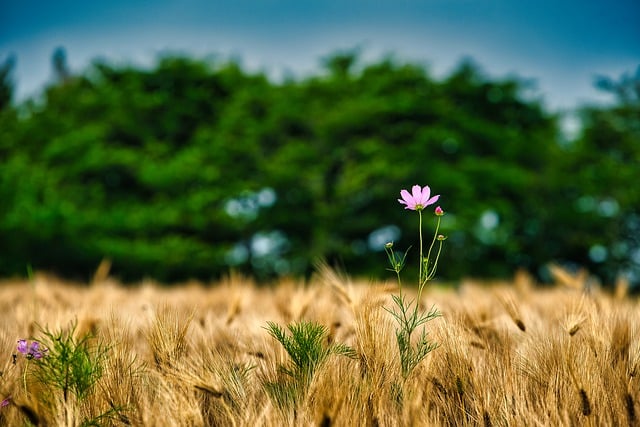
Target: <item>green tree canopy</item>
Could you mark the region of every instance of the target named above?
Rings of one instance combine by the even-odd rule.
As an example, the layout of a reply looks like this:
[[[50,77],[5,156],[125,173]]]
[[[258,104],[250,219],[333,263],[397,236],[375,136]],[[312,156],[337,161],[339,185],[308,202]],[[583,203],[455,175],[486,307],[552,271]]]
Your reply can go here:
[[[41,98],[3,109],[0,116],[0,198],[0,275],[24,271],[26,265],[87,277],[105,256],[113,261],[113,272],[128,281],[150,276],[166,281],[217,277],[232,268],[266,279],[282,274],[308,274],[319,258],[344,267],[351,275],[385,276],[383,244],[390,239],[405,247],[417,245],[416,217],[395,202],[401,188],[429,184],[445,210],[443,232],[449,235],[440,270],[446,278],[507,276],[520,266],[535,271],[550,260],[570,260],[598,268],[601,273],[612,274],[593,253],[595,244],[608,247],[625,241],[618,265],[628,264],[636,241],[623,240],[626,232],[633,228],[639,200],[628,183],[636,177],[638,153],[638,105],[621,96],[615,107],[583,109],[586,126],[578,140],[566,146],[559,143],[558,116],[545,110],[540,100],[525,97],[527,83],[512,77],[497,80],[487,77],[476,64],[466,61],[444,79],[434,79],[424,67],[389,58],[363,65],[355,52],[328,56],[324,68],[315,75],[276,82],[259,73],[248,73],[233,61],[208,61],[176,56],[161,57],[151,70],[96,62],[81,75],[70,75],[45,89]],[[580,210],[590,196],[605,216]]]

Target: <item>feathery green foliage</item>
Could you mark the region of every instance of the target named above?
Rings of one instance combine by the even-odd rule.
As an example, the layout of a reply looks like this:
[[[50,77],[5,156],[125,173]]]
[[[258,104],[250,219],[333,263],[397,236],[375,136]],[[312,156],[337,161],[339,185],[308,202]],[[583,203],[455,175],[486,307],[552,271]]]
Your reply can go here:
[[[54,409],[61,400],[64,411],[68,411],[68,405],[87,400],[95,391],[96,386],[103,376],[105,362],[109,355],[109,349],[88,333],[76,338],[77,321],[73,321],[69,327],[53,332],[46,328],[42,329],[42,336],[39,341],[47,349],[46,354],[35,363],[32,363],[30,372],[38,383],[48,393],[39,395],[38,399]],[[118,416],[124,409],[118,405],[112,404],[110,408],[100,414],[89,416],[81,421],[81,426],[88,426],[101,425],[105,420]]]
[[[92,392],[95,385],[102,375],[102,365],[107,355],[107,349],[98,344],[93,342],[93,338],[88,334],[76,339],[74,335],[77,324],[73,323],[68,329],[62,329],[56,332],[52,332],[47,329],[42,330],[44,337],[40,340],[48,349],[47,357],[43,357],[34,373],[38,380],[50,386],[55,390],[62,392],[65,402],[71,394],[80,400],[84,399]]]
[[[356,357],[355,351],[347,345],[340,343],[327,344],[328,331],[325,326],[314,322],[301,321],[288,324],[287,328],[290,334],[287,334],[281,326],[273,322],[267,322],[266,331],[282,345],[289,357],[289,364],[279,366],[279,372],[286,374],[282,381],[265,383],[266,390],[281,408],[290,408],[296,405],[306,392],[317,370],[331,354],[343,355],[352,358]]]
[[[397,306],[403,310],[402,314],[391,312],[396,319],[400,326],[396,331],[396,339],[400,355],[402,375],[405,380],[419,363],[432,351],[436,349],[440,345],[428,339],[428,334],[424,327],[420,332],[418,337],[413,343],[412,336],[419,326],[424,324],[442,315],[433,307],[425,314],[417,314],[417,310],[411,310],[414,303],[401,301],[399,296],[393,294],[393,298]],[[412,313],[408,316],[406,315],[407,311]]]

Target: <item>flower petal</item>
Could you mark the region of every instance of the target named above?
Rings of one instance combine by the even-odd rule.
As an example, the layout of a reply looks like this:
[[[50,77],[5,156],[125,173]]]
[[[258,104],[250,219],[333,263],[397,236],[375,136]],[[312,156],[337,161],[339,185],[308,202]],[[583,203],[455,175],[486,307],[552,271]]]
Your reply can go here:
[[[403,189],[400,193],[402,198],[406,205],[412,202],[413,200],[412,196],[410,194],[407,190]]]
[[[416,203],[413,197],[408,191],[403,189],[401,192],[402,199],[397,199],[400,203],[405,205],[405,209],[410,209],[415,210],[415,207]]]
[[[436,195],[429,199],[428,199],[424,205],[425,207],[433,204],[437,202],[440,196],[441,195]]]
[[[405,205],[405,209],[414,209],[415,211],[415,204],[412,202],[407,202],[401,199],[397,199],[401,204]]]
[[[420,203],[420,201],[422,197],[422,188],[418,185],[414,185],[412,188],[412,194],[414,203]]]
[[[422,189],[420,201],[419,203],[424,206],[427,206],[427,200],[429,199],[430,195],[430,187],[428,186],[426,186]]]
[[[17,341],[17,351],[22,354],[26,354],[28,350],[27,349],[27,341],[23,339],[21,339]]]

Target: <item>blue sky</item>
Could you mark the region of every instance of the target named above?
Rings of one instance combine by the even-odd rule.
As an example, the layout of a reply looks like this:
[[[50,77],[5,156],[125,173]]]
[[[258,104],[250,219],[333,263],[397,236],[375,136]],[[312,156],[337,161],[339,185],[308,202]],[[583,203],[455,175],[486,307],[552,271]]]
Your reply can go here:
[[[97,57],[120,63],[150,65],[158,54],[168,50],[201,56],[213,55],[238,58],[248,71],[264,71],[275,78],[288,73],[303,76],[318,69],[322,58],[333,52],[359,47],[365,60],[375,60],[390,52],[399,59],[423,64],[436,77],[446,75],[463,57],[472,57],[492,78],[514,74],[535,81],[540,95],[551,109],[567,109],[588,101],[605,101],[609,98],[592,88],[595,75],[619,76],[625,72],[633,73],[640,63],[640,0],[605,1],[601,0],[540,0],[533,2],[518,0],[333,0],[318,1],[290,0],[113,0],[108,2],[63,0],[48,2],[31,0],[4,2],[0,7],[0,61],[14,53],[18,61],[14,75],[19,99],[35,94],[51,76],[50,57],[55,47],[64,46],[72,71],[82,71]]]

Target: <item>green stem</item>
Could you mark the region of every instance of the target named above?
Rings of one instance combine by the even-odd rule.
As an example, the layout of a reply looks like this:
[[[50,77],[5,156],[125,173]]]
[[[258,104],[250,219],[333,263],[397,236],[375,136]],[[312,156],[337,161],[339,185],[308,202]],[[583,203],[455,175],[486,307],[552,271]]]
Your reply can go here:
[[[423,244],[422,223],[422,211],[418,209],[419,219],[419,238],[420,252],[419,273],[419,282],[418,280],[419,285],[422,283],[423,279],[423,266],[424,262],[423,253]]]
[[[427,278],[427,280],[429,280],[434,277],[435,273],[436,272],[439,259],[441,253],[442,245],[442,241],[439,241],[439,246],[438,251],[436,255],[436,258],[433,265],[433,269],[432,270]]]
[[[432,250],[436,240],[437,240],[438,231],[440,226],[441,218],[439,215],[437,218],[437,222],[433,238],[427,254],[426,263],[428,269],[428,264],[430,259]],[[431,277],[433,277],[433,274],[430,274],[435,271],[435,267],[432,271],[433,272],[426,273],[424,281],[420,282],[419,292],[421,292],[422,288]]]
[[[69,370],[70,368],[67,364],[65,367],[65,374],[63,392],[63,397],[65,404],[65,413],[66,411],[66,407],[69,384]]]
[[[27,392],[26,377],[29,363],[30,359],[27,358],[27,359],[24,371],[23,372],[23,385],[25,393]]]

